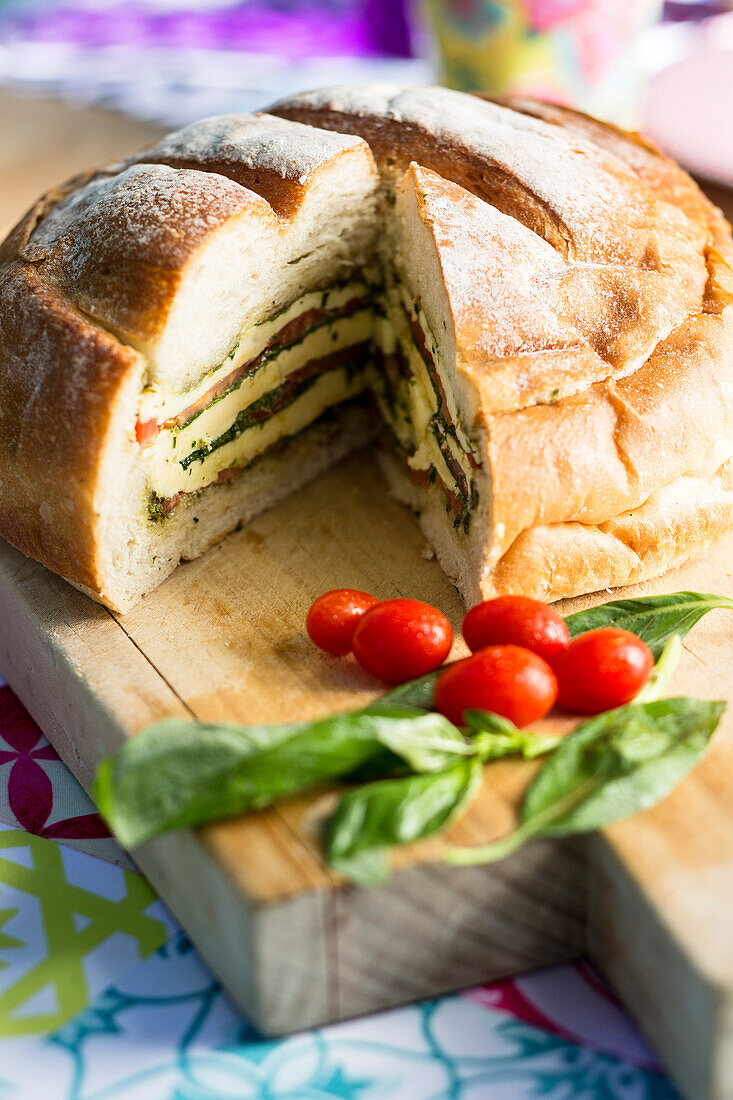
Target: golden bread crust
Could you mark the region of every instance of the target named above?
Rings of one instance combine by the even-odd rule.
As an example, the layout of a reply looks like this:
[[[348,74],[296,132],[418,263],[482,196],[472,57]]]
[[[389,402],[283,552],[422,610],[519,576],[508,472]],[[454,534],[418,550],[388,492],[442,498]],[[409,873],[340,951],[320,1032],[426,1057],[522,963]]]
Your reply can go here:
[[[92,589],[99,589],[97,488],[100,460],[107,446],[121,393],[131,385],[140,388],[144,366],[138,354],[88,322],[55,288],[46,284],[33,266],[17,262],[5,265],[0,272],[0,439],[0,531],[8,541],[52,570]]]
[[[442,88],[393,88],[388,85],[352,85],[294,96],[275,105],[270,112],[295,121],[365,137],[382,168],[392,173],[405,170],[412,160],[466,189],[533,230],[570,260],[663,270],[671,244],[674,252],[690,233],[694,244],[699,237],[699,228],[669,203],[661,210],[659,199],[624,160],[587,137],[498,103]]]
[[[189,129],[191,168],[172,157],[170,166],[161,147],[120,164],[78,176],[40,197],[0,246],[0,534],[17,547],[111,606],[120,605],[104,544],[112,520],[104,514],[111,440],[120,433],[119,408],[133,395],[136,407],[149,365],[134,345],[143,345],[161,331],[186,266],[229,219],[247,216],[285,233],[322,167],[344,152],[371,156],[362,140],[347,136],[312,133],[311,128],[270,119],[278,140],[267,142],[267,119],[243,117],[240,130],[249,131],[237,164],[237,126],[222,156],[229,165],[228,174],[215,171],[216,146],[208,159],[201,152],[203,123]],[[133,450],[135,414],[128,409],[117,448]],[[130,507],[146,514],[142,500]]]
[[[622,587],[660,575],[707,549],[714,541],[733,530],[733,489],[731,485],[731,471],[709,478],[681,478],[658,491],[636,508],[596,526],[570,522],[531,528],[523,532],[480,585],[482,598],[518,592],[540,600],[550,600],[577,595],[604,588]]]
[[[640,366],[667,335],[693,314],[702,311],[709,280],[708,259],[704,248],[705,236],[700,231],[697,251],[684,247],[667,271],[623,267],[615,263],[594,264],[570,262],[541,237],[459,186],[413,163],[408,172],[418,196],[418,213],[434,240],[451,313],[457,348],[456,370],[468,377],[478,393],[483,413],[524,407],[556,398],[608,377],[627,375]]]
[[[733,454],[733,315],[724,318],[709,315],[692,318],[665,341],[643,367],[624,380],[599,383],[560,402],[487,417],[488,458],[492,472],[495,525],[503,525],[493,549],[495,558],[502,555],[521,530],[570,520],[593,525],[640,505],[657,489],[684,475],[713,475]]]
[[[19,258],[42,268],[44,275],[87,315],[129,343],[140,348],[156,338],[162,330],[186,268],[215,231],[242,215],[261,225],[268,224],[274,233],[286,228],[298,212],[318,172],[340,155],[367,149],[360,138],[323,132],[273,117],[261,116],[227,116],[194,124],[124,162],[75,180],[43,197],[5,243],[0,259]]]
[[[651,188],[658,197],[679,207],[693,220],[708,220],[711,212],[711,204],[691,177],[644,135],[625,130],[568,107],[523,97],[479,97],[560,127],[568,133],[578,135],[622,160],[645,185]]]
[[[205,171],[224,177],[261,196],[280,217],[292,218],[301,205],[316,174],[336,157],[362,145],[361,139],[282,120],[271,114],[226,115],[205,119],[166,136],[156,145],[129,158],[118,167],[122,168],[141,163],[165,165],[172,168]]]
[[[124,169],[118,174],[96,176],[54,205],[39,222],[18,256],[32,265],[43,265],[43,275],[83,312],[135,346],[153,340],[162,330],[170,303],[174,299],[185,266],[208,236],[232,218],[246,213],[253,217],[274,218],[268,203],[233,182],[215,174],[143,164]]]

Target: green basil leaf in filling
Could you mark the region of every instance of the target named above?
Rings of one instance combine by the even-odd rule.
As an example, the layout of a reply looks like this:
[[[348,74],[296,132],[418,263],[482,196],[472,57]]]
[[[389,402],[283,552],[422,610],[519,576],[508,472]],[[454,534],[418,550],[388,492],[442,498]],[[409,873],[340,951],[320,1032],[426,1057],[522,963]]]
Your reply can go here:
[[[178,462],[184,471],[195,461],[203,461],[211,454],[223,446],[233,441],[246,431],[263,423],[272,415],[282,411],[298,399],[322,377],[324,372],[318,372],[295,382],[289,377],[282,384],[265,394],[238,413],[230,427],[215,439],[203,443]],[[349,379],[366,368],[370,360],[368,355],[360,345],[360,350],[354,350],[352,359],[329,369],[344,371]],[[350,349],[346,348],[342,350],[346,354]]]
[[[238,413],[230,427],[214,440],[204,443],[180,460],[181,468],[185,470],[196,461],[203,461],[211,454],[223,446],[235,440],[247,430],[267,420],[274,410],[281,411],[311,388],[320,376],[315,375],[302,381],[298,386],[294,386],[286,380],[282,385],[270,391]],[[285,404],[277,404],[288,396]]]
[[[345,307],[336,307],[329,311],[319,320],[312,322],[297,339],[284,344],[278,340],[263,349],[252,358],[250,369],[236,378],[226,390],[215,396],[205,408],[193,414],[185,421],[178,426],[182,429],[186,428],[199,416],[221,400],[241,387],[243,381],[252,379],[268,363],[283,352],[297,346],[319,329],[329,326],[346,317],[353,316],[361,310],[348,311]],[[209,376],[217,373],[226,362],[234,359],[241,342],[240,338],[222,362],[208,371]],[[256,323],[255,328],[272,321],[289,310],[294,303],[291,302],[282,307],[278,311],[262,321]],[[332,291],[347,285],[347,280],[336,283],[322,295],[321,309],[325,309],[325,302]]]

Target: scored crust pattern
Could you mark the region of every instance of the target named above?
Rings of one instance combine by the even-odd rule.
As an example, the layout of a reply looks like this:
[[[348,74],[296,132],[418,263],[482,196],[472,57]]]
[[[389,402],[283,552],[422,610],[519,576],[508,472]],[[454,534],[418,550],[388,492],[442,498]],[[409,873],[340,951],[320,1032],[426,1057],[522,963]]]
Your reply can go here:
[[[420,511],[425,531],[467,600],[512,590],[551,599],[657,575],[733,527],[733,249],[728,224],[684,172],[642,139],[562,108],[525,100],[497,103],[445,90],[356,86],[294,97],[264,115],[215,118],[166,137],[158,146],[42,197],[0,248],[0,530],[12,543],[114,607],[125,603],[110,574],[123,562],[131,575],[141,562],[109,547],[135,541],[138,519],[128,497],[143,488],[133,479],[111,476],[115,465],[130,465],[131,432],[138,402],[186,277],[205,244],[237,219],[279,247],[308,215],[309,197],[339,158],[367,176],[376,160],[388,223],[397,210],[396,248],[403,252],[403,280],[447,350],[456,398],[479,459],[477,520],[462,543],[426,488],[407,478],[399,462],[386,458],[394,491]],[[415,262],[404,270],[405,249],[417,249]],[[430,296],[438,272],[442,296]]]

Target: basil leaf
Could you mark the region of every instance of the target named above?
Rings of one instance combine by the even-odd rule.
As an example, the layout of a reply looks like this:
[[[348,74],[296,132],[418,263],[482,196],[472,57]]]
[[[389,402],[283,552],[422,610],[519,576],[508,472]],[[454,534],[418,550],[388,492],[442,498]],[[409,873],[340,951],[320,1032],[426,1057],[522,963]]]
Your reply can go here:
[[[436,679],[447,665],[421,677],[397,686],[365,709],[369,712],[387,706],[400,706],[430,710],[433,706],[433,696]]]
[[[519,755],[526,759],[532,759],[553,751],[565,738],[561,736],[544,735],[528,730],[520,730],[509,720],[492,712],[477,710],[467,710],[464,716],[469,733],[473,735],[471,743],[475,751],[484,763],[510,756]]]
[[[381,779],[401,776],[410,774],[411,770],[401,758],[389,750],[385,749],[377,753],[355,769],[347,773],[341,778],[349,784],[366,783]]]
[[[351,856],[340,859],[334,859],[330,865],[333,870],[355,885],[368,888],[372,888],[384,884],[389,880],[391,873],[388,848],[378,848],[366,849]]]
[[[394,845],[406,843],[427,837],[443,829],[476,795],[482,779],[482,762],[474,758],[463,761],[440,773],[385,780],[351,791],[344,795],[328,825],[326,837],[326,853],[330,864],[349,878],[364,883],[360,860],[368,853],[379,852]]]
[[[97,806],[122,844],[131,847],[168,828],[238,812],[241,800],[228,778],[242,761],[295,735],[302,726],[295,724],[247,728],[225,723],[209,724],[173,718],[168,718],[152,724],[126,743],[116,754],[105,759],[98,770],[93,791]]]
[[[445,854],[446,861],[458,865],[492,862],[505,857],[533,837],[566,835],[595,830],[653,805],[671,791],[700,758],[725,709],[725,703],[686,698],[674,698],[621,707],[588,720],[566,737],[530,785],[522,806],[517,828],[505,838],[484,847],[452,850]]]
[[[130,848],[168,829],[216,820],[270,804],[275,799],[349,774],[386,750],[418,771],[438,771],[473,751],[456,728],[441,715],[402,708],[381,707],[381,714],[363,712],[338,715],[312,723],[246,727],[229,724],[211,724],[169,718],[146,728],[100,766],[95,786],[96,803],[122,844]]]
[[[594,830],[653,805],[671,791],[702,755],[725,708],[725,703],[686,698],[673,698],[619,708],[588,720],[564,741],[530,786],[522,807],[521,823],[549,814],[551,818],[542,829],[543,836]],[[568,796],[575,805],[563,811],[559,802]],[[588,782],[588,792],[576,801],[573,797]]]
[[[382,701],[379,706],[345,717],[370,722],[386,721],[377,726],[379,744],[406,763],[415,772],[440,771],[451,764],[456,756],[474,756],[474,750],[461,733],[448,719],[437,713],[404,708],[400,706],[386,707]]]
[[[365,708],[361,713],[383,713],[386,707],[394,713],[395,708],[403,708],[412,710],[433,711],[433,697],[435,682],[442,669],[398,686]],[[348,777],[350,782],[368,782],[375,779],[404,774],[408,771],[403,762],[392,753],[387,750],[382,754],[368,761]]]
[[[629,630],[643,639],[657,659],[671,635],[676,634],[683,638],[695,624],[710,610],[718,608],[733,610],[733,600],[717,595],[693,592],[677,592],[671,594],[637,598],[610,602],[568,616],[565,621],[572,636],[603,626],[615,626]]]

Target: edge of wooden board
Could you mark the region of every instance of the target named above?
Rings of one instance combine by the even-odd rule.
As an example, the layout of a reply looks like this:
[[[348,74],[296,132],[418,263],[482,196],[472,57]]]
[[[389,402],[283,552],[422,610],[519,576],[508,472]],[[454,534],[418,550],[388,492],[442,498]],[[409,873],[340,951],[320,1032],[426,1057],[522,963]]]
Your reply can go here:
[[[730,702],[712,742],[691,774],[657,805],[588,838],[589,883],[588,948],[689,1100],[733,1100],[733,707]],[[733,699],[733,614],[716,609],[699,622],[683,642],[683,655],[674,682],[674,694]],[[701,557],[658,579],[614,593],[613,598],[692,590],[733,596],[733,537],[727,536]],[[598,595],[575,600],[560,609],[565,613],[599,600]]]

